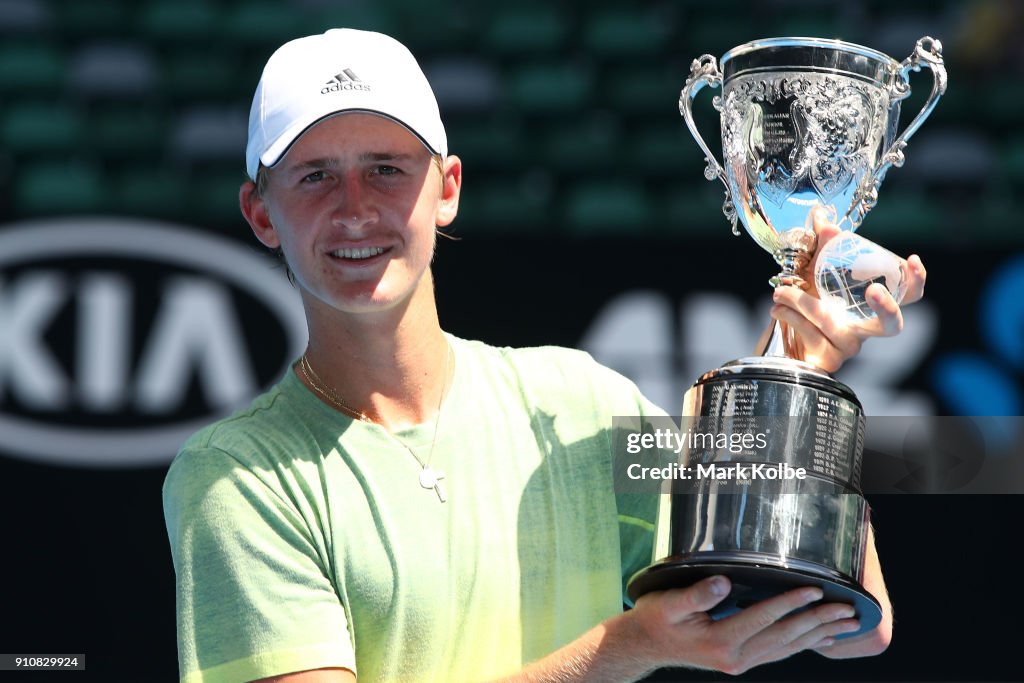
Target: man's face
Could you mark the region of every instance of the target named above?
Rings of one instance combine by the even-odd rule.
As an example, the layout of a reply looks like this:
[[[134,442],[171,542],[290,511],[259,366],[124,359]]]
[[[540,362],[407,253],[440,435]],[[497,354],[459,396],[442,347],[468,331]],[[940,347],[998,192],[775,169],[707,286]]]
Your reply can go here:
[[[434,250],[435,226],[449,224],[456,212],[461,168],[451,169],[459,160],[450,156],[442,172],[421,142],[402,126],[377,115],[350,113],[326,119],[302,135],[279,163],[269,170],[266,190],[247,215],[261,242],[272,248],[280,246],[309,307],[325,305],[341,311],[356,312],[388,309],[408,299],[417,288],[423,286]]]

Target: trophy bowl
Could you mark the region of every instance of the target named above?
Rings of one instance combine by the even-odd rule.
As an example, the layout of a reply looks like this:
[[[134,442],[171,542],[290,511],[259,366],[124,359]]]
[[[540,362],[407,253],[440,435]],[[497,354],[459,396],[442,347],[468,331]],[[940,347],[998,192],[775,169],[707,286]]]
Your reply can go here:
[[[682,415],[714,431],[733,433],[760,419],[782,420],[765,449],[736,456],[730,452],[683,448],[677,464],[691,471],[712,465],[735,467],[803,463],[809,478],[798,482],[779,480],[749,481],[742,488],[711,481],[667,482],[659,501],[652,564],[633,575],[627,585],[627,600],[633,602],[649,591],[683,587],[716,573],[731,577],[732,593],[709,613],[717,619],[789,589],[806,585],[821,586],[826,600],[853,604],[861,629],[838,637],[850,637],[873,629],[883,617],[879,603],[862,585],[869,530],[869,508],[859,487],[864,433],[863,408],[852,390],[823,371],[792,356],[785,331],[777,324],[763,355],[731,361],[702,375],[685,394]],[[695,59],[680,98],[680,112],[707,160],[706,179],[722,181],[726,197],[722,210],[738,236],[740,221],[752,239],[773,256],[782,270],[769,281],[774,286],[805,284],[802,275],[817,247],[811,213],[822,206],[841,228],[853,233],[877,201],[878,190],[889,168],[903,164],[905,146],[946,90],[946,74],[939,41],[925,36],[902,63],[876,50],[842,41],[813,38],[774,38],[754,41],[729,50],[720,61],[708,54]],[[698,131],[691,112],[694,96],[707,85],[723,89],[713,102],[720,115],[724,163],[719,163]],[[919,114],[899,133],[900,104],[910,93],[910,73],[924,67],[933,73],[933,87]]]
[[[812,38],[776,38],[753,41],[726,52],[719,65],[714,56],[704,55],[695,60],[680,99],[680,111],[707,160],[706,178],[722,180],[727,195],[722,209],[738,235],[737,221],[741,221],[752,239],[773,255],[784,271],[771,284],[790,284],[816,246],[808,216],[815,207],[823,206],[841,227],[854,232],[877,201],[879,188],[889,168],[903,165],[906,143],[928,116],[947,87],[940,41],[924,36],[902,63],[880,52],[844,41]],[[723,164],[719,164],[699,132],[693,119],[692,102],[699,91],[706,85],[721,87],[723,92],[712,101],[721,114]],[[901,102],[910,95],[909,73],[927,66],[935,76],[932,91],[920,112],[901,134],[897,135]]]

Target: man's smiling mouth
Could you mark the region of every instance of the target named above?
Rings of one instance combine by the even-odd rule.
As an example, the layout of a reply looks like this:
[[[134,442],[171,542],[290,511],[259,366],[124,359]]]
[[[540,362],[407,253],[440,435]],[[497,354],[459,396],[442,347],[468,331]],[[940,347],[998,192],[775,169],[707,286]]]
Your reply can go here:
[[[351,259],[357,260],[370,258],[385,252],[384,248],[378,247],[366,247],[362,248],[346,248],[337,250],[330,252],[331,256],[338,258]]]

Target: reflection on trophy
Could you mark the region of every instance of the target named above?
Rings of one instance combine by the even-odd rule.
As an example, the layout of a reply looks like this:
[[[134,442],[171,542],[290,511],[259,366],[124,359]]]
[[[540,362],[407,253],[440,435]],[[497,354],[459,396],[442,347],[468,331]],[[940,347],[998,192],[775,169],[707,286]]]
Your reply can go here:
[[[852,390],[819,368],[791,357],[788,329],[778,323],[761,355],[732,361],[701,376],[684,396],[683,418],[706,433],[733,434],[758,428],[770,432],[765,448],[742,450],[691,446],[680,454],[689,470],[774,465],[805,469],[807,477],[734,481],[710,477],[670,482],[660,501],[653,564],[632,577],[626,590],[631,601],[650,591],[687,586],[707,576],[723,574],[732,578],[733,592],[711,614],[723,617],[758,601],[799,586],[821,586],[825,601],[852,603],[862,628],[846,637],[873,629],[881,619],[880,604],[861,586],[870,512],[859,487],[864,425],[863,408]],[[889,167],[902,165],[904,148],[946,89],[946,76],[939,41],[926,37],[918,41],[913,54],[901,63],[875,50],[837,40],[786,38],[759,40],[733,48],[718,61],[709,54],[696,59],[680,98],[680,111],[707,160],[706,178],[721,180],[727,193],[723,209],[736,235],[739,220],[751,237],[774,257],[782,271],[770,280],[773,286],[804,284],[801,275],[817,245],[809,214],[823,206],[848,233],[854,232],[877,201],[879,188]],[[879,264],[879,258],[853,255],[852,248],[837,252],[831,268],[819,268],[819,282],[829,282],[829,296],[857,298],[856,277],[862,290],[873,281],[882,281],[898,294],[898,274],[883,268],[881,276],[862,276],[865,264]],[[721,117],[724,165],[720,165],[695,127],[691,108],[694,97],[706,85],[723,88],[713,102]],[[929,67],[935,82],[923,109],[898,136],[900,102],[910,94],[910,72]],[[851,315],[871,315],[865,305]]]

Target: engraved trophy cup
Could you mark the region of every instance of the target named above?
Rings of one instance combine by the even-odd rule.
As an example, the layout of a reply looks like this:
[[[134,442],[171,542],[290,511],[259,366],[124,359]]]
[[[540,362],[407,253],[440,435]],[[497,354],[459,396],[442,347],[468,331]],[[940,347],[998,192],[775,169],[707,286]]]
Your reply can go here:
[[[873,629],[881,619],[881,606],[862,586],[870,510],[859,488],[864,425],[863,408],[852,390],[817,367],[793,358],[788,330],[777,322],[762,355],[732,361],[702,375],[684,395],[683,418],[701,426],[702,431],[723,433],[759,429],[771,433],[759,449],[742,450],[692,446],[681,451],[682,466],[773,466],[805,469],[806,478],[722,482],[712,478],[669,482],[659,502],[653,563],[630,578],[626,593],[632,602],[649,591],[688,586],[714,573],[731,577],[731,594],[711,612],[719,618],[791,588],[815,584],[823,589],[825,601],[852,603],[862,628],[848,637]],[[737,220],[760,246],[772,254],[782,271],[770,280],[772,286],[804,284],[799,274],[817,248],[809,212],[823,206],[845,230],[853,233],[876,202],[878,190],[889,167],[903,165],[903,149],[946,90],[946,75],[939,41],[924,36],[903,63],[872,49],[841,41],[810,38],[775,38],[750,42],[726,52],[719,64],[711,54],[695,59],[680,98],[680,111],[707,160],[706,178],[723,182],[726,196],[723,211],[738,236]],[[691,107],[697,93],[706,85],[723,89],[713,104],[720,113],[724,162],[721,166],[697,130]],[[925,105],[901,134],[897,134],[901,101],[910,94],[910,72],[929,67],[935,83]]]

